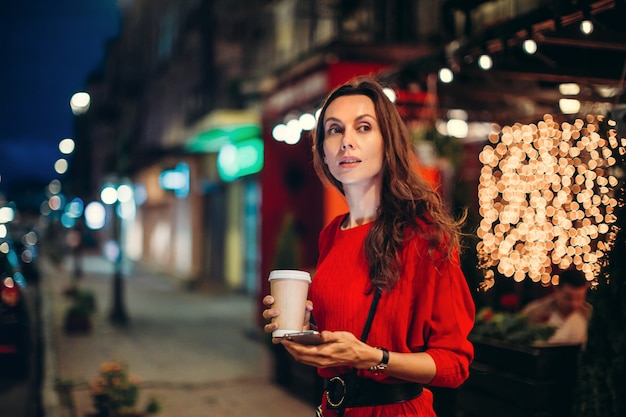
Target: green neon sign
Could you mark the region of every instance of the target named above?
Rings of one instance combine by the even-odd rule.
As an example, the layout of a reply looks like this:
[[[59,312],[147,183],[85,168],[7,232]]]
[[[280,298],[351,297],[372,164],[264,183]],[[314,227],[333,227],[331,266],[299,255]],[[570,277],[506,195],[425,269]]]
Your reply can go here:
[[[218,153],[217,166],[220,177],[225,181],[231,181],[244,176],[257,173],[263,168],[263,141],[259,138],[253,138],[234,143],[229,143],[222,146]]]
[[[218,152],[221,147],[229,143],[238,143],[253,138],[259,138],[261,131],[259,124],[238,124],[240,125],[226,126],[207,130],[193,137],[188,140],[187,149],[191,152]]]

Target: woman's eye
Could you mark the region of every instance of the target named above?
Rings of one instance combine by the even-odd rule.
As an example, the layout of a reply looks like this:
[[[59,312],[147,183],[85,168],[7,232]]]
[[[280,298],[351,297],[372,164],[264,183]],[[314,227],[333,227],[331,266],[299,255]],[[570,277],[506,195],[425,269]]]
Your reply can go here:
[[[368,131],[372,128],[368,125],[362,125],[358,127],[358,130],[361,131]]]
[[[327,131],[328,134],[336,134],[340,132],[340,131],[339,127],[335,126],[332,126],[328,128]]]

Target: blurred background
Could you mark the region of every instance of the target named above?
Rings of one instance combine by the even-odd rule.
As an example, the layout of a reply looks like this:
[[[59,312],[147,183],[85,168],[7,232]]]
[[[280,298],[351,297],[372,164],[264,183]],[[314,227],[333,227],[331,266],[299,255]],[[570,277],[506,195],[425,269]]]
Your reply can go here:
[[[560,121],[571,121],[590,113],[612,116],[623,135],[626,101],[623,85],[626,68],[626,6],[622,0],[316,0],[107,0],[3,2],[0,9],[2,47],[0,130],[0,223],[24,233],[37,230],[43,252],[53,264],[84,254],[101,254],[114,265],[112,322],[126,323],[122,277],[125,264],[146,265],[192,291],[223,291],[245,295],[255,304],[254,328],[262,328],[259,300],[268,291],[267,276],[275,268],[315,269],[318,233],[328,220],[347,209],[339,194],[321,185],[311,165],[311,134],[317,108],[329,90],[357,75],[372,74],[387,85],[411,132],[419,159],[419,171],[439,190],[453,212],[469,209],[468,232],[474,234],[479,221],[477,192],[481,167],[478,156],[494,129],[517,123],[535,123],[548,113]],[[477,269],[476,242],[470,236],[462,263],[471,289],[477,288],[483,276]],[[492,305],[501,293],[511,292],[506,286],[488,293],[475,293],[478,307]],[[293,369],[276,369],[276,382],[293,388]],[[526,283],[521,302],[534,298],[543,288]],[[73,273],[81,274],[78,262]]]

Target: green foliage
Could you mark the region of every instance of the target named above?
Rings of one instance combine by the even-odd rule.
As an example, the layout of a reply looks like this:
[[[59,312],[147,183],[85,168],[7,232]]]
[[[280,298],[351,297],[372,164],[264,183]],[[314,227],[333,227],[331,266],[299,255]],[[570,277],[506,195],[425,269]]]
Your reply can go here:
[[[67,307],[64,318],[64,328],[67,333],[79,333],[90,332],[92,325],[92,315],[96,309],[96,303],[94,293],[90,291],[82,290],[77,287],[73,287],[67,294],[71,299],[71,302]]]
[[[427,141],[432,143],[438,156],[448,160],[456,171],[461,165],[464,151],[462,142],[457,138],[450,136],[444,136],[436,130],[434,126],[429,126],[429,127],[411,131],[411,138],[413,143],[416,144],[421,141]]]
[[[555,333],[556,328],[552,326],[530,323],[526,315],[503,312],[495,312],[489,307],[483,309],[478,313],[472,335],[481,337],[501,340],[513,343],[523,344],[527,345],[546,340]]]
[[[55,388],[59,396],[61,404],[67,409],[70,417],[76,417],[77,413],[72,394],[74,389],[81,388],[88,386],[96,414],[87,414],[94,417],[143,417],[161,412],[163,404],[155,397],[150,397],[143,411],[139,411],[136,407],[140,390],[139,380],[130,375],[126,364],[115,362],[106,362],[101,365],[97,376],[91,385],[71,379],[57,378],[55,382]]]
[[[155,414],[159,413],[162,409],[162,405],[160,401],[156,398],[155,397],[151,397],[146,406],[145,411],[146,414]]]
[[[292,213],[286,213],[278,238],[274,264],[274,269],[292,269],[300,267],[301,261],[300,250],[300,238],[296,220]]]
[[[619,177],[620,183],[614,190],[614,196],[618,202],[615,213],[617,221],[608,238],[614,238],[613,245],[606,262],[602,264],[596,288],[589,293],[589,300],[593,307],[593,313],[589,322],[587,343],[579,356],[577,385],[574,400],[573,417],[626,417],[626,232],[625,199],[626,195],[624,169],[626,165],[626,155],[619,155],[614,174]],[[614,128],[608,125],[607,129]]]
[[[626,417],[626,263],[626,217],[624,212],[626,196],[626,178],[624,168],[626,164],[626,155],[617,155],[613,154],[619,159],[613,173],[620,181],[613,191],[618,204],[614,214],[618,220],[607,237],[615,239],[607,260],[602,264],[596,288],[589,293],[589,300],[593,308],[593,313],[589,322],[588,339],[578,358],[578,374],[573,413],[573,417]],[[602,126],[601,128],[614,129],[614,126]]]
[[[89,316],[95,312],[96,308],[96,300],[95,295],[92,291],[81,289],[75,286],[68,294],[71,299],[71,302],[66,313],[70,315],[83,316]]]
[[[609,280],[601,278],[596,290],[590,291],[590,301],[593,306],[593,311],[588,330],[588,342],[579,357],[577,392],[575,399],[574,417],[621,417],[626,416],[626,286],[625,274],[626,246],[623,232],[619,232],[611,257],[611,267],[607,269]]]
[[[138,383],[130,377],[127,366],[115,362],[110,363],[105,363],[101,365],[99,374],[95,381],[91,387],[91,394],[93,406],[97,411],[99,417],[117,417],[121,416],[126,412],[132,410],[137,402],[139,391]]]
[[[56,377],[54,386],[57,393],[62,407],[64,407],[69,413],[71,417],[76,417],[76,412],[75,403],[72,394],[73,389],[76,384],[72,379],[67,379]]]

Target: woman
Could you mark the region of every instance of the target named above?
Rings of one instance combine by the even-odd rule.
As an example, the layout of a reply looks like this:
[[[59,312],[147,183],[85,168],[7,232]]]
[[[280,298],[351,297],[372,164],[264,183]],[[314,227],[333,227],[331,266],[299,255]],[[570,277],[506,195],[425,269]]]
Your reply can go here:
[[[346,198],[350,212],[334,219],[322,230],[319,240],[320,255],[310,291],[307,317],[311,313],[325,343],[313,346],[277,339],[296,360],[317,367],[319,375],[326,379],[327,387],[320,411],[325,416],[435,416],[431,392],[421,386],[458,387],[467,377],[474,350],[467,337],[474,323],[474,304],[460,266],[458,250],[461,225],[449,217],[438,194],[412,168],[413,155],[408,132],[394,105],[385,95],[380,84],[369,77],[360,77],[334,90],[323,104],[316,129],[313,149],[315,167],[320,178],[336,187]],[[268,307],[263,313],[264,319],[273,320],[263,328],[269,333],[277,328],[280,311],[271,308],[274,299],[267,295],[262,302]],[[366,341],[360,340],[374,294],[382,293]],[[355,398],[344,401],[347,376],[354,371],[359,379],[359,391],[346,394]]]

